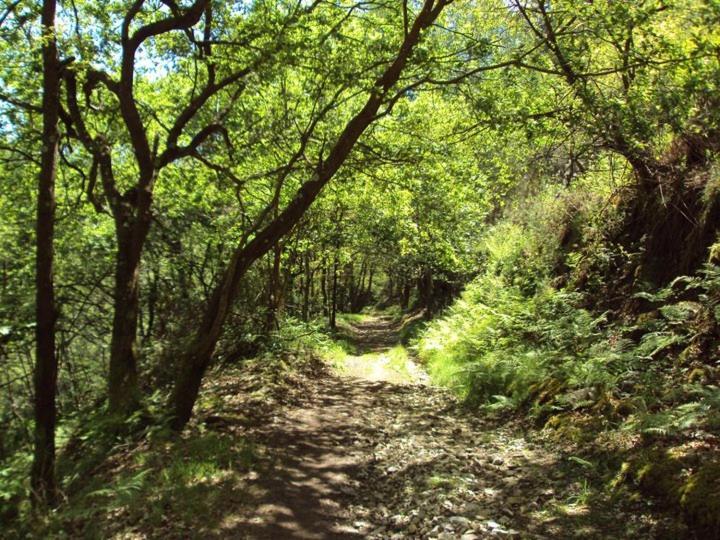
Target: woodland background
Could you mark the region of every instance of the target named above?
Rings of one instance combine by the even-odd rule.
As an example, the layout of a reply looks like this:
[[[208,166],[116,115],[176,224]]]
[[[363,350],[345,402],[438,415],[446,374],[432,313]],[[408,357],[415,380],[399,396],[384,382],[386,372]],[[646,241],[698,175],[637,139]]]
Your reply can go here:
[[[104,452],[154,429],[182,430],[190,418],[207,370],[302,348],[308,354],[324,354],[341,314],[373,308],[425,314],[404,335],[437,383],[448,385],[472,407],[517,415],[582,447],[601,437],[610,479],[669,504],[705,538],[720,535],[718,482],[720,272],[718,268],[720,5],[716,0],[568,1],[213,1],[136,0],[39,2],[2,0],[0,25],[0,515],[3,522],[27,523],[30,503],[70,506],[85,474],[75,458],[90,448]]]

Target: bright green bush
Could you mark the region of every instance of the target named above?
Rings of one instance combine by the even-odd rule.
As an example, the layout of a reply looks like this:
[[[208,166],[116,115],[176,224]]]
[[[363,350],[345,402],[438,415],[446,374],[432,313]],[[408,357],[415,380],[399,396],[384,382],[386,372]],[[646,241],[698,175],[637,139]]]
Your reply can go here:
[[[524,296],[517,286],[508,284],[500,276],[483,276],[472,283],[462,297],[443,318],[433,323],[417,343],[419,354],[429,367],[431,375],[439,382],[453,387],[470,402],[476,404],[496,402],[500,404],[516,406],[539,400],[545,386],[550,381],[561,381],[556,390],[587,389],[598,395],[615,382],[619,373],[610,367],[626,359],[626,343],[621,340],[611,341],[602,328],[605,317],[595,317],[586,310],[576,307],[579,295],[556,290],[544,284],[533,296]]]
[[[543,420],[554,414],[590,408],[601,413],[605,424],[652,436],[677,434],[692,429],[718,429],[720,410],[712,367],[708,363],[720,319],[720,268],[711,264],[695,276],[678,278],[666,287],[636,294],[640,313],[604,313],[595,311],[594,296],[608,284],[596,283],[586,289],[578,288],[578,273],[606,266],[604,260],[614,248],[604,239],[599,220],[594,219],[593,186],[583,203],[582,191],[570,192],[563,196],[551,188],[537,198],[540,202],[525,210],[522,221],[514,219],[512,212],[485,234],[483,271],[441,318],[432,321],[416,341],[418,353],[436,382],[451,387],[471,405],[501,408],[524,408]],[[579,215],[587,225],[582,230],[573,231]],[[569,279],[557,281],[559,266]],[[596,272],[595,279],[609,279]],[[536,212],[543,205],[549,212]]]

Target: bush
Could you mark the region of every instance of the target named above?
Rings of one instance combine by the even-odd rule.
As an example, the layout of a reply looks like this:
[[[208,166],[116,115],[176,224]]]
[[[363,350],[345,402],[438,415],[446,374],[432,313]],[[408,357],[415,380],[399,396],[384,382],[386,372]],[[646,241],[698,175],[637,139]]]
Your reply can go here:
[[[627,345],[623,340],[610,338],[603,329],[604,317],[594,317],[586,310],[576,307],[579,298],[577,294],[559,291],[545,284],[533,296],[525,296],[517,286],[507,284],[500,276],[484,276],[470,285],[465,293],[444,318],[433,323],[417,343],[420,357],[426,362],[433,377],[440,382],[453,387],[473,405],[495,403],[504,406],[576,406],[586,397],[600,395],[616,382],[619,372],[617,364],[625,362]],[[578,389],[585,389],[586,393],[572,393]]]

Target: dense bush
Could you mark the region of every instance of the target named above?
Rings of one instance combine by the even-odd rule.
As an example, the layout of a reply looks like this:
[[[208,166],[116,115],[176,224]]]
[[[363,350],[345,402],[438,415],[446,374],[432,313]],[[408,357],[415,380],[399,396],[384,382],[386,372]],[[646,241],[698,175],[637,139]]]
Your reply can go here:
[[[565,191],[551,188],[538,195],[518,214],[512,210],[484,236],[484,259],[481,272],[443,316],[430,323],[415,345],[435,381],[453,388],[471,407],[522,413],[544,428],[547,434],[572,450],[605,462],[607,485],[616,490],[630,487],[682,513],[688,526],[701,537],[717,537],[718,497],[708,496],[707,487],[720,481],[712,443],[720,433],[720,368],[717,361],[720,341],[720,268],[714,263],[716,247],[711,248],[709,261],[696,275],[678,277],[662,288],[641,281],[637,253],[628,253],[614,238],[623,219],[621,205],[607,208],[601,183],[589,182]],[[623,301],[615,302],[611,295],[620,293]]]
[[[588,226],[577,235],[574,245],[564,247],[565,235],[551,234],[557,225],[574,220],[567,201],[583,199],[575,191],[548,213],[525,212],[525,223],[514,222],[512,217],[500,222],[483,238],[486,247],[483,271],[466,289],[461,298],[440,318],[434,321],[417,341],[417,350],[436,380],[453,388],[471,404],[505,408],[526,409],[541,420],[563,412],[601,406],[608,424],[649,432],[703,426],[717,430],[717,368],[714,364],[717,347],[720,292],[720,268],[710,263],[694,277],[680,277],[662,289],[648,289],[634,294],[634,312],[601,312],[594,308],[593,296],[599,290],[596,286],[589,291],[578,285],[578,276],[593,264],[596,268],[616,246],[605,240],[605,250],[596,249],[603,232],[591,214],[597,209],[590,204],[573,208]],[[564,260],[565,280],[558,281],[558,260]],[[547,208],[545,195],[536,198]]]

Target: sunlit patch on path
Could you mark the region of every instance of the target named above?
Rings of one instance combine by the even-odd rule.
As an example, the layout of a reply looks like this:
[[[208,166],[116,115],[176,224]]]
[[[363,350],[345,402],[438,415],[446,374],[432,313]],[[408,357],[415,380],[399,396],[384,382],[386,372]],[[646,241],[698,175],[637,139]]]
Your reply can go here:
[[[398,343],[397,327],[387,318],[367,316],[361,323],[349,324],[344,329],[358,350],[357,354],[348,354],[343,358],[339,360],[338,370],[343,375],[371,381],[384,381],[396,384],[428,384],[429,377],[404,346]]]

